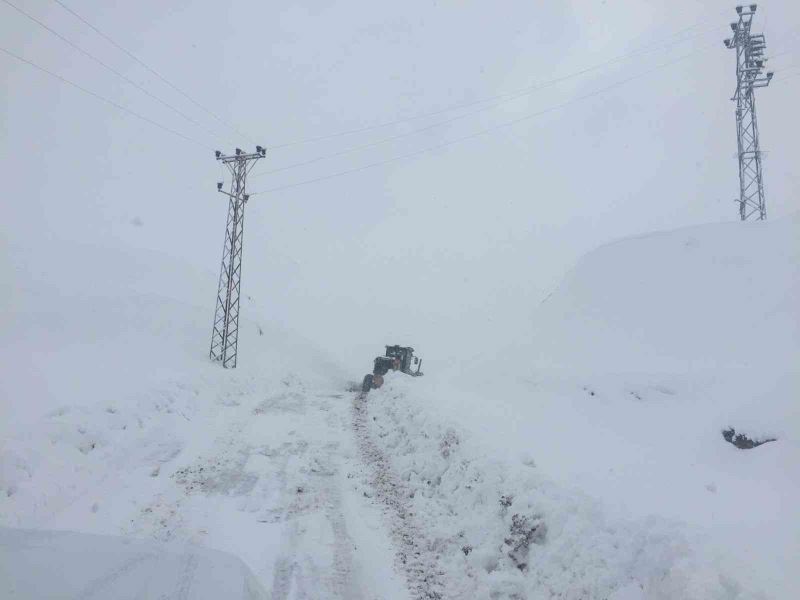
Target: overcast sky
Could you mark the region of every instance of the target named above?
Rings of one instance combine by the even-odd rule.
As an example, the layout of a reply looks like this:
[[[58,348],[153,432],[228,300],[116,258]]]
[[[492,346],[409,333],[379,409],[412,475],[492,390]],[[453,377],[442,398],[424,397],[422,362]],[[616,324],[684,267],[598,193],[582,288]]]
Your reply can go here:
[[[721,44],[736,13],[731,1],[599,1],[215,2],[62,0],[65,4],[249,139],[181,96],[51,0],[9,0],[197,122],[200,127],[142,93],[4,3],[0,3],[0,46],[196,141],[192,143],[101,102],[0,52],[3,240],[42,248],[59,239],[159,250],[217,275],[227,202],[214,188],[221,175],[212,150],[252,149],[255,140],[270,149],[248,183],[252,193],[325,177],[434,146],[439,148],[346,175],[252,196],[246,214],[243,292],[258,298],[271,317],[366,370],[383,343],[411,343],[435,362],[474,348],[498,348],[527,332],[532,311],[583,252],[615,238],[686,225],[737,220],[738,187],[734,117],[734,55]],[[760,2],[753,30],[765,32],[775,80],[758,95],[768,215],[775,219],[797,210],[800,85],[800,4],[794,0]],[[598,65],[606,65],[500,104],[498,99],[448,111],[442,110],[549,82]],[[305,144],[286,144],[440,111],[434,115]],[[275,173],[262,173],[390,138],[398,139]],[[215,289],[195,303],[209,305],[209,333]],[[446,146],[442,144],[486,129],[491,132]]]

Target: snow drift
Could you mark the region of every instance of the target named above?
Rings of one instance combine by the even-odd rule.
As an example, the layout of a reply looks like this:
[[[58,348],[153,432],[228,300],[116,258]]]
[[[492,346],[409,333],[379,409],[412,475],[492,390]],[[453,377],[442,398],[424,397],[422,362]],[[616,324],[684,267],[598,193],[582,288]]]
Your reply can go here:
[[[622,240],[602,247],[583,258],[554,293],[537,309],[530,357],[538,368],[550,367],[599,372],[644,371],[650,372],[729,368],[739,370],[782,372],[796,368],[799,363],[800,322],[797,299],[800,295],[800,214],[777,222],[734,223],[696,227]]]
[[[629,239],[605,246],[585,257],[534,314],[534,336],[502,353],[412,382],[393,379],[370,400],[373,434],[414,496],[415,513],[429,525],[434,550],[451,568],[460,561],[474,582],[466,587],[499,597],[622,598],[794,598],[800,588],[800,525],[795,508],[800,501],[800,416],[796,403],[800,384],[800,242],[800,216],[781,221],[703,226]],[[515,551],[513,516],[542,526],[543,538]],[[721,432],[731,427],[760,439],[778,439],[750,450],[741,450],[726,441]]]

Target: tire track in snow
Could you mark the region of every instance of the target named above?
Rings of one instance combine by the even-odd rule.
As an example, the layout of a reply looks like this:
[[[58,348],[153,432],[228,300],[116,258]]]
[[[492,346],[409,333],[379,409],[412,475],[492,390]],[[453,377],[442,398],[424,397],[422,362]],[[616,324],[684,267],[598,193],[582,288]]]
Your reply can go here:
[[[333,587],[343,598],[355,600],[359,600],[362,596],[359,590],[354,586],[354,569],[353,542],[348,532],[342,506],[341,491],[333,481],[333,476],[328,476],[325,488],[327,498],[326,515],[334,535],[334,560]]]
[[[77,600],[89,600],[93,598],[100,598],[107,593],[108,589],[121,578],[127,575],[136,569],[142,564],[149,561],[153,561],[158,557],[154,554],[150,553],[144,553],[135,556],[127,560],[119,567],[111,571],[106,573],[97,579],[89,583],[86,588],[77,594]]]
[[[323,445],[313,442],[296,449],[282,463],[279,478],[282,484],[281,503],[287,507],[280,519],[287,527],[282,545],[286,550],[275,562],[272,590],[274,600],[325,598],[340,598],[344,600],[359,600],[363,597],[355,576],[353,542],[348,532],[342,504],[340,484],[340,467],[336,452],[340,442],[330,442]],[[323,513],[332,533],[330,569],[324,569],[300,548],[306,532],[314,523],[304,523],[304,517],[318,511]],[[304,396],[294,398],[301,404],[293,409],[308,419],[319,419],[329,429],[340,430],[340,425],[330,414],[331,406],[326,401],[311,402]],[[308,466],[303,477],[296,480],[288,476],[290,459],[302,459]],[[311,415],[307,408],[316,409]],[[303,472],[300,468],[292,472]]]
[[[174,597],[177,600],[187,600],[191,591],[198,565],[198,558],[193,552],[188,552],[184,559],[180,579],[179,586]]]
[[[443,600],[445,596],[445,573],[440,567],[424,533],[416,522],[413,511],[408,501],[409,493],[393,474],[388,459],[371,437],[369,430],[369,413],[366,398],[358,394],[353,401],[352,416],[353,426],[362,459],[370,471],[370,482],[376,493],[376,498],[389,518],[392,537],[396,545],[396,556],[405,574],[408,587],[412,598],[422,600]]]
[[[285,541],[281,544],[286,550],[284,554],[277,559],[274,568],[274,573],[271,591],[273,600],[287,600],[292,589],[292,581],[295,576],[295,571],[298,566],[295,554],[296,554],[297,539],[299,535],[297,523],[289,523],[290,531]],[[299,594],[298,598],[305,598],[305,594]],[[298,576],[297,580],[302,582],[303,578]]]

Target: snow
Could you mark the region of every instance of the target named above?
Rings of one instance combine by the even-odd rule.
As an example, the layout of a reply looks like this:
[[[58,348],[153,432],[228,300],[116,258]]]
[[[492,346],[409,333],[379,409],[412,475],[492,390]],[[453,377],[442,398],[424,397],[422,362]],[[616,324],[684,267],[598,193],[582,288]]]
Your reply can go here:
[[[0,528],[0,591],[4,598],[32,598],[51,600],[81,598],[149,599],[166,598],[201,600],[228,598],[232,600],[264,600],[269,597],[241,560],[225,553],[184,544],[165,545],[116,537],[64,532],[46,532]]]
[[[499,354],[412,382],[394,379],[370,399],[375,436],[414,495],[416,512],[431,530],[432,543],[445,545],[440,561],[461,561],[482,595],[516,593],[521,597],[728,598],[794,598],[800,588],[800,522],[797,518],[800,484],[793,475],[800,465],[800,415],[795,404],[800,383],[800,338],[796,299],[800,294],[800,217],[775,222],[704,226],[621,241],[588,254],[534,314],[534,337]],[[504,543],[514,513],[541,520],[548,530],[544,544],[531,544],[527,570],[518,573]],[[725,442],[720,432],[730,426],[755,438],[774,437],[778,440],[744,452]],[[440,452],[447,439],[458,440],[447,457]],[[466,542],[474,551],[459,558],[455,549]],[[502,498],[514,498],[505,510]]]
[[[63,571],[82,563],[81,582],[109,576],[131,553],[113,551],[108,563],[83,552],[89,538],[57,537],[53,531],[122,536],[126,540],[148,540],[147,553],[178,562],[174,544],[220,550],[241,559],[270,598],[324,597],[361,598],[370,590],[385,598],[407,598],[403,577],[394,569],[393,552],[378,510],[354,488],[355,440],[349,435],[350,403],[344,370],[310,344],[259,316],[258,306],[247,296],[243,301],[240,368],[225,371],[207,358],[216,279],[212,273],[199,273],[167,256],[115,245],[95,246],[53,241],[39,248],[9,245],[4,273],[10,289],[3,297],[2,414],[3,437],[0,443],[0,525],[13,529],[4,534],[7,554],[26,544],[24,529],[45,531],[53,547],[18,559],[33,571],[50,552]],[[210,552],[198,555],[213,568],[230,570],[231,558]],[[15,597],[41,598],[34,580]],[[0,585],[18,585],[6,572]],[[202,578],[193,581],[193,590],[205,587]],[[186,598],[233,597],[216,594]]]
[[[53,241],[31,247],[9,244],[3,253],[2,336],[0,363],[0,589],[19,598],[70,597],[88,589],[98,597],[183,597],[189,597],[352,598],[790,599],[800,590],[800,481],[800,415],[795,404],[800,382],[800,324],[795,300],[800,294],[800,216],[772,222],[704,226],[623,240],[586,255],[533,315],[533,335],[498,351],[440,368],[426,356],[425,378],[389,373],[384,387],[359,400],[347,387],[361,377],[267,317],[244,288],[239,369],[225,371],[207,360],[215,274],[198,272],[170,257],[117,244],[96,245]],[[728,428],[770,442],[751,450],[738,450],[720,434]],[[387,343],[414,341],[376,339],[377,352]]]
[[[532,346],[535,365],[585,371],[672,372],[707,369],[747,369],[783,372],[797,365],[800,330],[796,304],[800,249],[796,236],[799,216],[771,222],[731,223],[695,227],[624,240],[604,246],[582,259],[556,291],[536,312],[534,337],[543,341]]]

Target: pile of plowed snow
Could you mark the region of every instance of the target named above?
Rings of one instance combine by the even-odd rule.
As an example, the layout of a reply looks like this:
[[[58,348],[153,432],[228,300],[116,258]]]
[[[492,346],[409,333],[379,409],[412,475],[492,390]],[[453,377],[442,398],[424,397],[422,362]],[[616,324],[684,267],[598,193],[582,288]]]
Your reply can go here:
[[[525,355],[538,369],[549,367],[598,372],[681,372],[708,369],[748,370],[763,381],[763,373],[780,373],[797,368],[800,343],[800,322],[797,298],[800,294],[800,214],[791,218],[770,222],[734,223],[702,226],[622,240],[602,247],[583,258],[554,293],[536,310],[534,340]]]
[[[800,217],[772,222],[711,225],[629,239],[605,246],[585,257],[534,314],[534,337],[504,353],[411,381],[395,377],[370,398],[372,432],[412,497],[413,513],[431,537],[430,546],[447,571],[461,568],[469,577],[460,583],[481,593],[512,597],[607,598],[794,598],[800,586],[800,480],[800,413],[797,409],[800,368]],[[777,439],[744,451],[727,442],[721,433],[731,427],[755,440]]]

